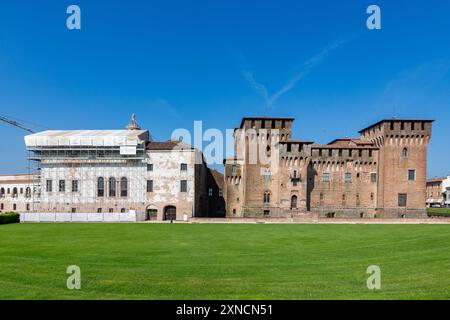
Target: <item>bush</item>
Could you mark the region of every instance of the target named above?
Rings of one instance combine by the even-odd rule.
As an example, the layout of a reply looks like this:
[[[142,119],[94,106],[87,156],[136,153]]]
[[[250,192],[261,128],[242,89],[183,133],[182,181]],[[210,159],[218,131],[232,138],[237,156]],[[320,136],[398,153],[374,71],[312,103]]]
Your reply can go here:
[[[450,208],[427,208],[427,213],[429,217],[450,217]]]
[[[6,212],[8,213],[0,214],[0,224],[6,224],[15,223],[19,223],[20,221],[20,216],[18,213],[14,212]]]

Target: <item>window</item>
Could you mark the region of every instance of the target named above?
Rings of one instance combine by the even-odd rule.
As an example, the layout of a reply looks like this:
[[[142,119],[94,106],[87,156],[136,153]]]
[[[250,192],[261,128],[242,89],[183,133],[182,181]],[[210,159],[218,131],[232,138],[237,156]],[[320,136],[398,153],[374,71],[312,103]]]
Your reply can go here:
[[[293,179],[292,181],[292,185],[294,186],[298,186],[298,180],[297,179]]]
[[[223,197],[223,192],[220,188],[219,191],[219,197]]]
[[[324,199],[324,194],[322,193],[320,193],[320,201],[323,201]]]
[[[108,212],[111,213],[113,213],[113,208],[109,208]]]
[[[52,192],[52,180],[46,180],[46,192]]]
[[[4,210],[4,205],[2,202],[0,205],[0,210]]]
[[[402,150],[402,154],[403,158],[408,158],[408,149],[406,147]]]
[[[394,122],[391,122],[390,125],[390,130],[394,130]]]
[[[30,204],[26,204],[26,211],[30,211]]]
[[[377,173],[371,173],[370,176],[371,183],[376,183],[377,181]]]
[[[415,130],[415,122],[412,122],[411,125],[411,130]]]
[[[339,149],[338,153],[339,157],[342,157],[342,153],[343,153],[342,149]]]
[[[334,150],[330,149],[328,151],[328,156],[331,157],[333,152],[332,151]]]
[[[78,180],[72,180],[72,192],[78,192]]]
[[[282,123],[281,126],[283,130],[286,126],[286,124],[285,120],[282,120]]]
[[[125,208],[121,208],[121,212],[120,210],[121,213],[125,213]]]
[[[236,213],[236,209],[233,209],[233,215],[237,214]]]
[[[369,157],[372,157],[373,155],[373,151],[371,148],[369,151]]]
[[[287,143],[287,152],[291,152],[292,148],[291,144],[289,143]]]
[[[401,193],[402,194],[398,194],[398,206],[401,207],[406,207],[407,205],[407,194]]]
[[[255,128],[255,120],[251,120],[251,128]]]
[[[5,197],[5,190],[6,189],[2,188],[0,190],[0,197],[3,198]]]
[[[181,180],[180,185],[180,192],[187,192],[187,180]]]
[[[264,216],[269,216],[270,214],[270,210],[264,210]]]
[[[328,173],[323,173],[322,176],[322,181],[325,182],[329,182],[330,180],[330,174]]]
[[[374,199],[374,194],[373,191],[370,195],[370,198],[372,202]]]
[[[263,202],[266,204],[270,203],[270,194],[269,192],[265,192],[263,198]]]
[[[13,204],[13,210],[17,210],[17,205],[15,204]]]
[[[345,183],[351,183],[352,181],[352,173],[345,173],[344,179],[345,181]]]
[[[76,208],[71,208],[71,212],[74,213],[76,213]]]
[[[359,149],[358,152],[358,156],[361,157],[362,157],[362,149]]]
[[[353,153],[353,151],[351,148],[348,152],[349,157],[352,157]]]
[[[23,194],[23,188],[20,188],[20,194]]]
[[[116,197],[116,179],[114,177],[110,177],[109,180],[109,197]]]
[[[147,164],[147,171],[153,171],[153,164]]]
[[[236,174],[237,172],[237,166],[236,165],[232,165],[231,172],[232,170],[232,174]]]
[[[421,130],[425,130],[425,122],[422,122],[421,125]]]
[[[98,208],[97,211],[97,213],[102,213],[102,208]]]
[[[13,198],[17,198],[18,194],[18,190],[15,186],[13,189],[12,196]]]
[[[127,197],[128,191],[128,181],[126,177],[122,177],[120,183],[120,184],[121,197]]]
[[[415,170],[411,169],[409,169],[408,172],[408,181],[415,181],[415,178],[416,174]]]
[[[210,188],[208,190],[208,195],[211,196],[213,195],[213,190],[214,189]]]
[[[294,194],[291,198],[291,209],[297,208],[297,196],[295,195]]]
[[[26,198],[30,198],[31,196],[31,188],[29,187],[27,187],[25,191],[25,196]]]
[[[405,128],[405,123],[403,122],[401,122],[401,130],[404,130]]]
[[[59,180],[59,192],[65,192],[65,180]]]
[[[187,164],[185,163],[181,163],[180,166],[180,170],[183,171],[187,171]]]
[[[99,177],[98,179],[97,188],[97,196],[99,197],[103,197],[104,195],[104,179],[103,177]]]
[[[147,192],[153,192],[153,180],[147,180]]]
[[[322,157],[322,149],[319,149],[319,157]]]

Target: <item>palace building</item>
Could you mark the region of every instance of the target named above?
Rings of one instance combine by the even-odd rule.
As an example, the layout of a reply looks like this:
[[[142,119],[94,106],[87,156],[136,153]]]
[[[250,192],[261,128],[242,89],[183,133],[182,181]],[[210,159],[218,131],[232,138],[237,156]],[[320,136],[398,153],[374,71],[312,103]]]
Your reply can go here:
[[[359,137],[337,139],[327,144],[316,144],[312,141],[292,139],[292,129],[293,118],[271,117],[244,117],[239,128],[235,128],[235,156],[225,160],[225,185],[227,217],[273,217],[306,216],[355,218],[373,218],[378,217],[393,218],[426,217],[425,206],[427,154],[427,147],[431,137],[432,120],[422,119],[388,119],[380,121],[361,130]],[[256,154],[270,159],[270,161],[252,161],[252,156]]]
[[[24,221],[130,221],[153,220],[180,220],[195,217],[225,215],[225,207],[219,180],[223,180],[221,174],[208,168],[200,151],[179,141],[153,142],[149,131],[140,129],[133,115],[132,119],[126,130],[49,130],[25,136],[25,142],[31,161],[38,163],[38,175],[34,178],[38,191],[33,206],[10,208],[24,213]]]

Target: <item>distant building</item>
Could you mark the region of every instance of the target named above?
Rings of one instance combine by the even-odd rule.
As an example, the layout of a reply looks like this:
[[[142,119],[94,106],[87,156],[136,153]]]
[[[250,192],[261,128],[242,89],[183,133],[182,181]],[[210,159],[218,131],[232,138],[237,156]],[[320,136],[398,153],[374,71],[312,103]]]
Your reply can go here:
[[[36,182],[39,186],[40,194],[39,202],[35,204],[34,211],[40,212],[72,214],[83,213],[98,213],[104,217],[112,213],[135,213],[138,220],[177,220],[200,216],[216,216],[218,207],[208,194],[210,187],[219,193],[217,185],[209,178],[212,174],[203,159],[201,152],[190,146],[178,141],[157,142],[152,140],[147,130],[141,130],[133,116],[126,130],[51,130],[25,136],[26,149],[31,153],[30,159],[39,163],[39,175]],[[17,207],[17,212],[24,209]]]
[[[360,131],[360,137],[337,139],[327,144],[315,144],[311,141],[292,139],[292,129],[293,118],[279,117],[244,117],[239,128],[235,129],[235,157],[225,160],[225,186],[228,217],[279,217],[302,216],[314,213],[325,217],[346,217],[350,218],[371,217],[426,217],[425,206],[427,147],[431,138],[432,120],[420,119],[388,119],[380,121]],[[250,161],[252,150],[257,150],[259,154],[274,158],[270,164]],[[267,142],[267,147],[260,146],[263,141]],[[276,149],[272,145],[275,140]]]
[[[426,192],[427,196],[426,203],[427,205],[432,206],[450,207],[450,176],[446,177],[427,179]]]
[[[23,212],[30,212],[34,210],[36,205],[39,203],[39,186],[40,182],[38,176],[33,174],[5,174],[0,176],[0,212],[18,211]]]

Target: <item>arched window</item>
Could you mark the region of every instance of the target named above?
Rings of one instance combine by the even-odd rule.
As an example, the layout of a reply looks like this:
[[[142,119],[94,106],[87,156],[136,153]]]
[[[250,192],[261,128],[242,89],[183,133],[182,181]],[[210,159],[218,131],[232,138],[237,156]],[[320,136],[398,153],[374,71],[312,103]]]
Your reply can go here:
[[[109,180],[109,196],[111,197],[115,197],[116,195],[116,179],[114,177],[110,177]]]
[[[97,190],[97,196],[99,197],[103,197],[104,195],[104,179],[103,177],[99,177],[98,179]]]
[[[407,158],[408,156],[408,149],[405,147],[402,152],[402,154],[403,158]]]
[[[27,187],[25,191],[25,196],[26,198],[30,198],[31,196],[31,188],[29,187]]]
[[[270,203],[270,194],[269,192],[265,192],[264,195],[263,200],[265,204]]]
[[[6,189],[2,188],[0,190],[0,196],[1,198],[5,197],[5,190]]]
[[[128,182],[126,177],[122,177],[121,179],[120,186],[121,193],[121,197],[127,197],[128,186]]]
[[[291,209],[296,208],[297,208],[297,196],[295,195],[294,194],[291,198]]]
[[[15,186],[13,189],[12,195],[15,199],[18,195],[18,190]]]

